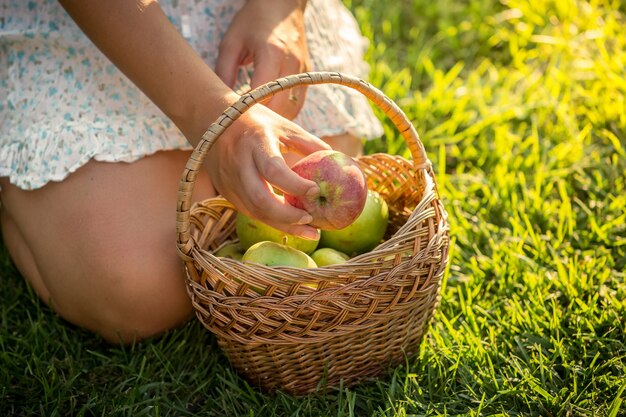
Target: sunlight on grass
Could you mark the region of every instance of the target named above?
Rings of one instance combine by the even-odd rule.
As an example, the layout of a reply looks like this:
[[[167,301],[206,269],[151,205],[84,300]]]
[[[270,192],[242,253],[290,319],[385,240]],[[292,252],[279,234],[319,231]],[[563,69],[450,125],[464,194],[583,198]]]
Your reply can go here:
[[[404,42],[394,51],[393,33],[377,33],[381,40],[371,49],[372,83],[381,85],[413,120],[438,170],[443,196],[450,214],[454,237],[451,271],[445,284],[444,299],[418,368],[422,388],[412,393],[422,399],[406,413],[428,414],[535,413],[539,415],[609,415],[621,404],[625,375],[624,324],[626,291],[625,276],[626,194],[624,190],[626,118],[626,42],[623,11],[616,2],[531,2],[519,0],[496,4],[483,1],[480,9],[470,0],[466,10],[482,10],[481,28],[476,28],[476,16],[467,17],[452,7],[428,42]],[[386,140],[370,144],[370,151],[406,152],[403,143],[396,142],[392,126],[386,123]],[[380,19],[369,6],[356,9],[366,33],[376,33],[370,24]],[[415,25],[429,28],[429,22],[420,22],[419,11],[433,9],[445,14],[438,6],[413,1]],[[423,53],[436,41],[447,54],[441,60],[438,53]],[[396,71],[386,58],[396,53],[402,69]],[[465,41],[466,49],[454,49],[456,44]],[[492,51],[484,50],[485,41]]]

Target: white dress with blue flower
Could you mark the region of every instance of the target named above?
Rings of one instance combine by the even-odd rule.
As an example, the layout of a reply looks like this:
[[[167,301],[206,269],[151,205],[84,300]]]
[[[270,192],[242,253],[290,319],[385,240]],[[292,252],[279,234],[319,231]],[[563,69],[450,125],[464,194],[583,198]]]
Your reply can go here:
[[[91,159],[112,162],[131,162],[161,150],[192,148],[175,125],[90,42],[56,0],[0,0],[0,177],[9,177],[12,183],[23,189],[36,189],[51,181],[61,181]],[[307,39],[313,69],[343,72],[363,77],[369,70],[362,57],[368,42],[361,36],[356,22],[339,0],[309,0],[305,15]],[[382,135],[382,128],[366,99],[359,93],[341,86],[323,85],[309,88],[304,106],[295,121],[318,137],[348,132],[358,137],[371,138]],[[158,2],[172,22],[211,68],[215,65],[219,43],[233,17],[246,0],[168,0]],[[240,83],[246,82],[242,73]]]

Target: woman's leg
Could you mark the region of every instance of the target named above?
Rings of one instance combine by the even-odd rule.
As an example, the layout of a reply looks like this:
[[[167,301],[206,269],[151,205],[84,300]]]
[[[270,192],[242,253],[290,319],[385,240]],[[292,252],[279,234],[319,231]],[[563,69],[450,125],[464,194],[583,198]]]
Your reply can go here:
[[[342,152],[350,156],[354,157],[361,156],[363,152],[363,145],[362,140],[352,135],[346,133],[339,135],[322,137],[321,139],[327,143],[334,149]]]
[[[98,333],[109,341],[126,343],[160,333],[182,323],[192,315],[192,309],[184,282],[182,264],[176,252],[175,214],[178,182],[190,153],[182,151],[157,152],[134,163],[108,163],[91,161],[63,181],[49,184],[38,190],[25,191],[9,184],[6,178],[0,178],[2,206],[0,211],[4,241],[17,267],[43,300],[68,321]],[[194,202],[212,196],[214,192],[205,173],[200,173],[196,181]]]

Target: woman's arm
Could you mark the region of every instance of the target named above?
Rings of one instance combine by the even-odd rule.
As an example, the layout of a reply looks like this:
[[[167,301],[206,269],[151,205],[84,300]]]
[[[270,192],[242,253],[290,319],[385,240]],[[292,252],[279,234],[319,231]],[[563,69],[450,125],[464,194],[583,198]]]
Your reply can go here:
[[[179,127],[191,143],[195,145],[210,123],[217,118],[226,107],[238,98],[201,59],[170,22],[155,0],[60,0],[61,4],[93,43]]]
[[[174,122],[193,145],[197,144],[207,127],[238,97],[200,58],[174,27],[154,0],[60,0],[61,4],[97,47]],[[208,152],[205,166],[217,191],[234,204],[241,211],[286,232],[312,238],[317,236],[317,230],[305,224],[311,221],[310,215],[285,203],[283,199],[272,192],[271,184],[289,194],[302,195],[320,191],[315,183],[301,178],[288,167],[281,153],[281,147],[305,155],[316,150],[330,148],[323,142],[264,106],[254,106],[227,130]]]

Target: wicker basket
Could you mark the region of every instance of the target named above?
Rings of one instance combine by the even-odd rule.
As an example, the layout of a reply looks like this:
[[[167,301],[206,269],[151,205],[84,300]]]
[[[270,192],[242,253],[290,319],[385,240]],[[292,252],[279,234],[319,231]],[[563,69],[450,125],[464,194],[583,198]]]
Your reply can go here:
[[[302,394],[338,386],[348,386],[379,375],[416,352],[438,304],[441,279],[447,264],[449,243],[447,216],[438,196],[434,173],[417,133],[402,111],[378,90],[362,80],[341,73],[316,72],[294,75],[268,83],[244,95],[210,126],[190,158],[181,178],[178,198],[177,225],[179,254],[186,266],[187,286],[197,317],[205,327],[216,335],[219,345],[231,363],[245,378],[269,392],[280,390],[293,394]],[[190,200],[196,175],[208,150],[221,133],[251,106],[295,85],[333,83],[356,89],[369,98],[389,116],[404,137],[412,155],[412,160],[381,153],[361,157],[357,160],[366,176],[369,188],[378,191],[389,205],[390,224],[384,241],[372,251],[355,257],[344,264],[308,269],[254,265],[212,255],[221,246],[237,239],[235,232],[236,211],[230,203],[219,197],[192,204]],[[307,284],[316,283],[317,289]]]

